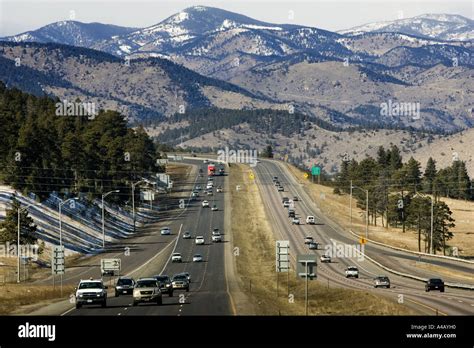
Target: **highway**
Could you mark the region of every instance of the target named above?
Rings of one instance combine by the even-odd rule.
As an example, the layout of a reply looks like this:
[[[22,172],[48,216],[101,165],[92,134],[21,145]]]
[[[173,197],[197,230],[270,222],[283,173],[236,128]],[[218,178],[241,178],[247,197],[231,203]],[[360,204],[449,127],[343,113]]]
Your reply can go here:
[[[265,206],[267,216],[272,225],[275,236],[278,240],[289,240],[291,260],[294,268],[297,254],[315,253],[320,256],[324,254],[324,246],[334,244],[346,244],[356,246],[358,241],[347,232],[343,231],[332,221],[321,213],[300,185],[284,166],[275,161],[262,160],[254,170],[256,174],[256,182],[260,189]],[[422,282],[391,274],[367,259],[339,257],[334,259],[331,263],[318,263],[318,282],[327,285],[369,291],[390,298],[395,301],[401,301],[418,312],[429,315],[474,315],[474,297],[472,291],[447,288],[444,293],[432,292],[426,293]],[[397,268],[401,271],[427,277],[434,276],[418,269],[409,269],[403,264],[404,260],[417,258],[413,255],[373,245],[366,245],[365,254],[386,266]],[[295,209],[303,224],[293,226],[281,201],[284,196],[291,198],[298,195],[299,201],[295,202]],[[372,281],[376,275],[388,275],[392,285],[390,289],[374,289]],[[359,279],[346,279],[344,273],[345,268],[350,265],[359,267]],[[304,243],[304,236],[311,236],[321,245],[317,251],[309,250]],[[278,192],[272,180],[276,175],[285,189],[285,192]],[[318,223],[314,225],[304,225],[305,221],[307,215],[314,215]],[[473,273],[472,266],[463,264],[455,264],[455,268]],[[442,260],[434,260],[438,264],[450,265],[453,263]]]
[[[175,316],[188,315],[235,315],[227,289],[225,270],[225,255],[224,248],[228,235],[224,228],[224,197],[226,190],[226,176],[214,176],[214,196],[205,196],[203,192],[206,186],[207,178],[207,166],[200,161],[186,161],[201,169],[205,172],[201,179],[194,170],[193,186],[200,185],[203,189],[196,200],[190,200],[186,213],[179,216],[167,225],[171,227],[173,233],[168,236],[160,236],[158,228],[152,232],[155,241],[153,245],[155,254],[169,245],[165,254],[169,255],[172,251],[182,253],[183,263],[172,263],[167,256],[165,263],[153,267],[146,267],[147,273],[140,276],[151,276],[159,274],[166,274],[170,276],[185,271],[190,273],[191,277],[190,292],[175,290],[173,298],[163,294],[163,305],[159,306],[152,304],[142,304],[132,307],[133,297],[125,295],[114,298],[110,286],[106,309],[98,306],[85,306],[80,309],[72,309],[63,314],[68,315],[163,315]],[[219,228],[223,237],[223,243],[211,243],[211,232],[213,228]],[[209,208],[204,208],[201,203],[205,198],[211,205],[216,204],[219,210],[214,212]],[[205,245],[195,245],[194,236],[203,235],[206,241]],[[195,253],[203,255],[203,262],[193,262],[192,258]],[[183,231],[190,231],[193,239],[182,239]],[[225,189],[223,193],[216,193],[216,186],[221,186]],[[143,264],[148,256],[141,254],[139,262]],[[185,194],[189,196],[190,190]]]

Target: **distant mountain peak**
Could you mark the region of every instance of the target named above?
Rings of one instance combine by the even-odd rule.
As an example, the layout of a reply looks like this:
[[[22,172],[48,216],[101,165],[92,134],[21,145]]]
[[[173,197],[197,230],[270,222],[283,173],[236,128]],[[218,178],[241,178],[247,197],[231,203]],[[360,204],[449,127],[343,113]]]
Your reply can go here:
[[[423,14],[415,17],[398,19],[392,21],[388,21],[368,23],[363,25],[340,31],[339,33],[345,35],[358,35],[371,32],[397,32],[409,35],[449,41],[465,41],[474,40],[474,21],[461,15],[451,14]]]

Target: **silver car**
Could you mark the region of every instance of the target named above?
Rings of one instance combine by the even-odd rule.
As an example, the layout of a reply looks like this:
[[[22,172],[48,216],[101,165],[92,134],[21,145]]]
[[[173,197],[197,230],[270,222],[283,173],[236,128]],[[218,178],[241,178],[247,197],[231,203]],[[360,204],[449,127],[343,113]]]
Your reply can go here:
[[[388,277],[386,276],[376,276],[378,277],[374,278],[374,286],[375,288],[382,287],[390,288],[390,281]]]
[[[133,306],[137,306],[139,303],[146,302],[154,302],[158,305],[162,305],[162,293],[160,289],[160,285],[158,281],[154,278],[141,278],[137,280],[135,287],[133,291]]]

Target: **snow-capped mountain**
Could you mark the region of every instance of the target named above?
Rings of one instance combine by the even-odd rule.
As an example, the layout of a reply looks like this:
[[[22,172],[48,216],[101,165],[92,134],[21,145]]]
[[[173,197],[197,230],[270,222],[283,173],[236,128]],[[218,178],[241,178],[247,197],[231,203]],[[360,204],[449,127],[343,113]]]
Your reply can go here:
[[[371,32],[396,32],[411,35],[450,41],[463,41],[474,40],[474,21],[468,18],[459,15],[439,14],[425,14],[416,17],[396,20],[392,21],[378,22],[371,23],[340,31],[339,34],[350,35],[356,35]]]
[[[310,48],[310,42],[324,40],[328,37],[334,37],[338,34],[316,29],[293,25],[279,25],[263,22],[235,13],[216,8],[200,6],[195,6],[184,10],[155,25],[135,31],[129,34],[115,37],[111,40],[98,48],[112,54],[120,56],[143,52],[158,52],[164,54],[177,54],[198,55],[209,54],[212,49],[227,41],[231,41],[240,36],[252,41],[241,47],[243,52],[265,56],[272,55],[281,55],[292,51],[294,46]],[[299,43],[291,42],[290,36],[296,30],[302,30],[298,35]]]
[[[135,28],[121,27],[120,26],[97,23],[84,23],[71,20],[53,23],[32,31],[25,32],[20,34],[3,38],[4,41],[23,42],[57,43],[89,48],[104,40],[108,40],[117,35],[123,35],[135,30]]]

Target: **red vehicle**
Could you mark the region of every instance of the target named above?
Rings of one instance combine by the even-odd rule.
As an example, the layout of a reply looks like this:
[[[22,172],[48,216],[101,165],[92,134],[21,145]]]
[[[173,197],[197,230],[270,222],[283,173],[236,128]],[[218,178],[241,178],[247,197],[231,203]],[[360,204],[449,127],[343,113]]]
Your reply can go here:
[[[209,164],[208,167],[208,176],[213,176],[215,175],[215,171],[216,169],[214,164]]]

